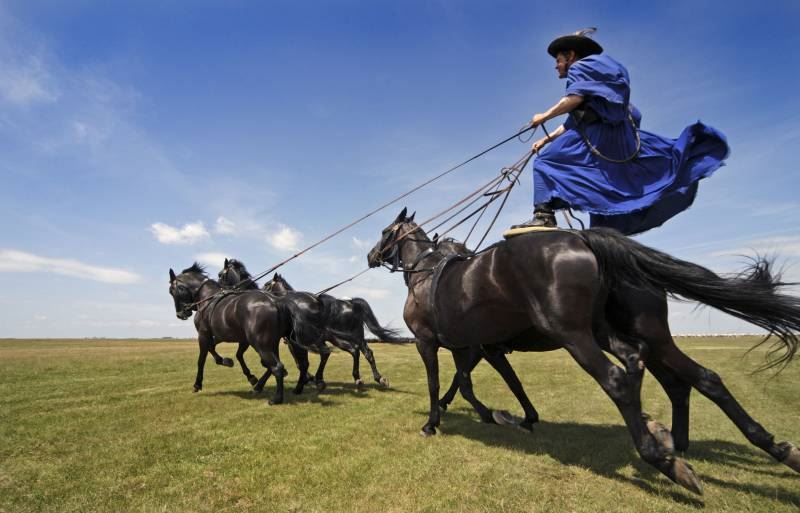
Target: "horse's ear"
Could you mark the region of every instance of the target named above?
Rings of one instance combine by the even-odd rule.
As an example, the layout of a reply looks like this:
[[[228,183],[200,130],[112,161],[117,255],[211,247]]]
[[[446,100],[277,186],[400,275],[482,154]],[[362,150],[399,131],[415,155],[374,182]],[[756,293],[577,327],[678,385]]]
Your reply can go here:
[[[229,260],[226,258],[225,257],[224,263],[224,267],[228,267],[229,263]]]
[[[176,278],[176,276],[171,267],[169,271],[170,279],[170,283],[174,282]]]
[[[279,275],[278,275],[277,271],[275,274],[274,272],[273,280],[277,280]]]
[[[438,241],[438,239],[439,235],[438,232],[434,233],[433,238],[432,236],[432,241],[434,242]]]
[[[416,212],[414,212],[405,220],[408,222],[413,222]]]
[[[403,222],[405,220],[407,212],[407,207],[404,207],[403,209],[395,220],[395,223]]]

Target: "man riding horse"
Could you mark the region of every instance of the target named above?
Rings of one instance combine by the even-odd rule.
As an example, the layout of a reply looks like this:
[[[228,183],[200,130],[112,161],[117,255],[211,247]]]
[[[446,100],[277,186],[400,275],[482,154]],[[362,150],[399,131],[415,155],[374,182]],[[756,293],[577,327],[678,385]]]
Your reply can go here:
[[[567,120],[548,135],[534,142],[532,149],[539,154],[534,162],[534,218],[516,227],[556,227],[554,209],[569,207],[591,214],[591,225],[611,227],[629,235],[639,233],[658,226],[690,206],[695,198],[699,180],[710,175],[722,165],[729,153],[725,135],[699,121],[685,129],[677,139],[666,138],[640,129],[641,114],[630,102],[630,82],[627,68],[604,53],[601,46],[587,35],[596,29],[585,29],[574,34],[557,38],[548,47],[547,52],[556,59],[555,66],[560,78],[566,79],[566,95],[548,110],[534,115],[530,125],[538,126],[557,116],[569,114]]]

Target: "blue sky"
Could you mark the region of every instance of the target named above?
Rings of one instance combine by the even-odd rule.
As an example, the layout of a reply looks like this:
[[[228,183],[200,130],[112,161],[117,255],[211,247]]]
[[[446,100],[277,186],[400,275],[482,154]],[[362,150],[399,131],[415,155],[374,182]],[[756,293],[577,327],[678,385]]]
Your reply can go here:
[[[695,206],[663,226],[639,237],[640,241],[724,273],[741,267],[741,254],[778,253],[790,278],[800,280],[800,203],[795,151],[800,145],[800,122],[798,2],[663,2],[645,6],[638,2],[325,1],[321,2],[167,1],[156,2],[8,1],[0,3],[0,272],[0,337],[194,337],[193,323],[177,321],[167,289],[169,267],[179,271],[198,259],[215,275],[224,256],[240,258],[256,274],[393,197],[510,134],[564,94],[545,48],[555,36],[597,25],[596,39],[631,71],[633,102],[642,110],[644,129],[673,137],[698,118],[726,133],[732,150],[727,166],[702,183]],[[296,288],[316,291],[365,269],[366,252],[400,207],[375,216],[280,270]],[[426,219],[521,157],[529,145],[514,141],[403,202]],[[381,321],[401,328],[405,289],[400,277],[378,269],[335,291],[342,296],[362,296],[372,303]],[[755,328],[691,304],[672,304],[670,319],[675,333],[755,332]],[[498,240],[503,227],[530,216],[531,179],[529,168],[489,239]]]

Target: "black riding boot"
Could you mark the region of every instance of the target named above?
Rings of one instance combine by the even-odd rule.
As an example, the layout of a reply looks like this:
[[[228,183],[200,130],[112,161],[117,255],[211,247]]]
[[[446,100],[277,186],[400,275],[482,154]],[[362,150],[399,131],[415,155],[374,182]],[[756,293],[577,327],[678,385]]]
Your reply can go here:
[[[537,227],[544,227],[553,228],[557,227],[557,224],[554,211],[550,204],[546,203],[547,204],[536,205],[534,208],[533,218],[523,223],[516,225],[512,225],[512,229],[518,228]]]

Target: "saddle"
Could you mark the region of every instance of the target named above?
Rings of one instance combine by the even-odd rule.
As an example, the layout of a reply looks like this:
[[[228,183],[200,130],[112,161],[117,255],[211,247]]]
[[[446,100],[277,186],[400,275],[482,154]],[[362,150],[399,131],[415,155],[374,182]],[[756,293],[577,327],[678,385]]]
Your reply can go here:
[[[557,227],[533,226],[527,226],[529,227],[511,228],[502,233],[505,240],[518,235],[529,233],[542,232],[556,231],[560,229]]]

